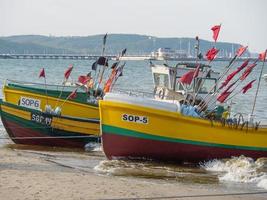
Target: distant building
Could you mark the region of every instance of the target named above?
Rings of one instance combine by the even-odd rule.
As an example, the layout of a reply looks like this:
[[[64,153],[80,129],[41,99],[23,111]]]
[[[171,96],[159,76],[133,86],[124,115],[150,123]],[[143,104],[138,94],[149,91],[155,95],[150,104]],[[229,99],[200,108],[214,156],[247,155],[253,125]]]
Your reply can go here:
[[[186,51],[184,50],[174,50],[170,48],[159,48],[157,51],[151,52],[151,57],[155,58],[156,59],[163,60],[170,59],[183,58],[187,58],[188,56]]]

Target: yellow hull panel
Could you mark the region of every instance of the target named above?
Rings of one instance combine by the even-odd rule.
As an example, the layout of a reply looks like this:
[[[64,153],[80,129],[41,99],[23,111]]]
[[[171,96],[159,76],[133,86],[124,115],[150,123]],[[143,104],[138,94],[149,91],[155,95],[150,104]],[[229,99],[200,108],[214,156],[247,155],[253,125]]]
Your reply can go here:
[[[40,105],[40,109],[43,111],[48,100],[48,104],[52,106],[52,108],[55,108],[55,106],[63,106],[61,107],[62,113],[61,111],[62,115],[78,117],[83,118],[94,118],[99,119],[99,109],[97,106],[93,106],[76,102],[72,101],[66,101],[64,104],[64,100],[53,97],[47,96],[41,94],[37,94],[32,92],[24,91],[13,89],[9,89],[4,87],[3,90],[5,101],[13,104],[18,105],[21,98],[22,97],[31,98],[40,100],[41,104]]]
[[[99,128],[99,124],[97,123],[92,123],[85,121],[81,121],[68,119],[60,117],[54,116],[53,117],[53,121],[52,119],[51,127],[61,130],[72,132],[99,136],[100,131]],[[1,109],[6,113],[19,117],[26,120],[31,120],[31,112],[10,107],[5,105],[1,105]]]
[[[190,141],[202,143],[216,144],[221,145],[254,148],[262,148],[267,150],[267,128],[259,128],[259,130],[251,129],[245,130],[245,128],[242,130],[228,127],[224,127],[221,123],[213,123],[213,126],[210,121],[201,119],[183,116],[181,114],[174,112],[155,109],[131,104],[102,100],[100,103],[100,113],[101,125],[120,128],[120,129],[132,131],[160,138],[166,138],[176,140]],[[148,123],[138,123],[123,120],[123,116],[125,114],[133,116],[146,116]]]

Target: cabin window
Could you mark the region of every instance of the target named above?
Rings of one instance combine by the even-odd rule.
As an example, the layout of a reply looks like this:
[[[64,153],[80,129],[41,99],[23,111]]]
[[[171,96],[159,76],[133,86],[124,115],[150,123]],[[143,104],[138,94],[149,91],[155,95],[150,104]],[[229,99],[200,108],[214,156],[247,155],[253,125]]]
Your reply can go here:
[[[199,93],[207,93],[209,92],[214,93],[216,91],[216,87],[212,89],[214,90],[210,91],[212,88],[212,86],[213,88],[215,83],[216,85],[216,79],[206,78],[198,78],[195,82],[196,85],[197,83],[196,87],[196,91],[199,91]],[[200,89],[198,88],[201,87]]]
[[[182,91],[193,92],[193,85],[192,84],[190,85],[185,85],[181,84],[178,80],[176,83],[175,91]]]
[[[154,82],[156,86],[165,87],[169,88],[168,87],[168,82],[169,84],[168,75],[166,74],[161,74],[155,73],[154,76]]]

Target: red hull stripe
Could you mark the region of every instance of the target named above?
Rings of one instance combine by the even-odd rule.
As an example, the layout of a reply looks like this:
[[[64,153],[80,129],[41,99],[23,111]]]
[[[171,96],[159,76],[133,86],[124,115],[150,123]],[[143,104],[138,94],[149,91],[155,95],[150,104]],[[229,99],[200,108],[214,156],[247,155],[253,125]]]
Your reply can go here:
[[[63,139],[51,138],[47,139],[45,138],[46,136],[41,133],[37,130],[21,127],[20,125],[10,121],[3,120],[3,123],[10,137],[41,137],[43,138],[33,139],[11,139],[17,144],[37,145],[50,146],[68,147],[79,148],[84,148],[85,144],[89,142],[85,141],[83,141],[80,139],[72,139],[74,138],[68,139]]]
[[[208,161],[206,160],[216,159],[229,158],[233,156],[238,156],[242,155],[250,157],[256,159],[262,157],[267,157],[267,153],[263,151],[240,150],[236,149],[231,149],[216,147],[212,147],[169,142],[163,141],[158,141],[126,136],[107,133],[108,132],[103,132],[102,136],[103,148],[105,154],[109,159],[126,157],[127,158],[149,159],[169,161],[182,162],[186,161],[191,162]]]

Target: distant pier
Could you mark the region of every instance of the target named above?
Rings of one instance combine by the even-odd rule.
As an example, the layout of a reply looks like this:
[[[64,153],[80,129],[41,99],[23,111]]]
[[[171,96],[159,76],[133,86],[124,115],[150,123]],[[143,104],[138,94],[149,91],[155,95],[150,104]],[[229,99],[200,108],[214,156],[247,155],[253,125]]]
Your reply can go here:
[[[81,60],[95,60],[101,55],[89,55],[69,54],[0,54],[0,59],[60,59]],[[126,55],[128,56],[121,57],[120,60],[126,60],[124,61],[130,60],[165,60],[160,58],[156,58],[149,55]],[[183,57],[179,58],[169,58],[165,59],[166,60],[175,61],[186,61],[191,62],[196,60],[196,58],[190,57]],[[213,61],[229,61],[232,59],[230,58],[223,58],[219,57],[221,58],[217,58]],[[108,59],[117,60],[118,59],[117,55],[106,55],[104,56],[110,58]],[[249,58],[239,58],[236,60],[241,61]],[[257,59],[255,58],[251,58],[250,57],[251,61],[255,61]],[[204,58],[203,61],[205,60]]]
[[[0,59],[63,59],[80,60],[93,60],[97,59],[100,55],[88,55],[70,54],[0,54]],[[111,59],[114,58],[115,60],[116,56],[114,55],[104,55],[107,57]]]

